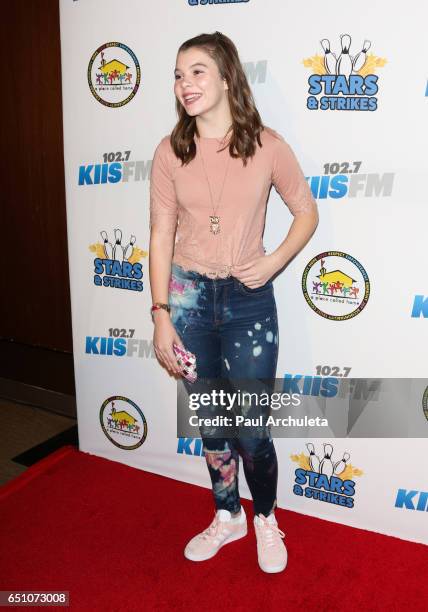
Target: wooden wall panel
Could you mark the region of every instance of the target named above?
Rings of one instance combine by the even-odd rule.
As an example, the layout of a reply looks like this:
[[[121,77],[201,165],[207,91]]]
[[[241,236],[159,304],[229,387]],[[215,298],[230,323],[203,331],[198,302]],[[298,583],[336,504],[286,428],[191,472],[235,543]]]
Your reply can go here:
[[[69,282],[66,231],[66,218],[63,153],[59,11],[58,0],[13,0],[3,12],[2,57],[7,59],[8,67],[2,78],[2,111],[1,129],[3,189],[1,199],[0,220],[2,264],[2,287],[0,303],[0,337],[28,344],[68,351],[72,351]]]

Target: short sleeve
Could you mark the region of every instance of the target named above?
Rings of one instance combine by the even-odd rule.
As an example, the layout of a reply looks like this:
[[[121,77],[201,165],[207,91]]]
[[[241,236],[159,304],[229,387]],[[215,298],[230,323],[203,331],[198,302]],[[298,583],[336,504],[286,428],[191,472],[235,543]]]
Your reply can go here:
[[[155,228],[163,233],[170,234],[174,234],[176,229],[178,210],[174,184],[172,176],[171,167],[169,137],[165,137],[159,144],[155,151],[151,167],[150,182],[150,230]]]
[[[272,181],[277,191],[288,207],[293,216],[313,212],[317,212],[317,204],[296,157],[293,151],[286,141],[278,133],[276,138],[272,173]]]

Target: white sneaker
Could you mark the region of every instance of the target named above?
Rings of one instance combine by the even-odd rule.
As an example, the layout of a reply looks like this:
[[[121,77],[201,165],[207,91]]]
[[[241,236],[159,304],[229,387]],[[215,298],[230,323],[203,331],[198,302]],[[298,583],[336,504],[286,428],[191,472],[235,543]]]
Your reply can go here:
[[[191,539],[184,550],[184,554],[187,559],[194,561],[204,561],[216,555],[220,548],[226,544],[244,537],[247,533],[247,525],[246,514],[242,506],[240,516],[232,519],[231,513],[223,509],[217,511],[213,520],[209,527],[202,532]]]
[[[284,570],[287,564],[287,550],[282,540],[286,535],[278,528],[276,519],[273,513],[266,517],[261,514],[254,517],[254,523],[257,541],[258,561],[260,568],[267,573],[276,573]]]

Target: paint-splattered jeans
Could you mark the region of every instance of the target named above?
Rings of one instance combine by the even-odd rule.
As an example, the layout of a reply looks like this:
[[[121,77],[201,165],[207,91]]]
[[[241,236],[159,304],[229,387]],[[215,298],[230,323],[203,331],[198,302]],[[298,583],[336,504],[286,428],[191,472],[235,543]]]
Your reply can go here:
[[[193,271],[187,271],[173,262],[169,287],[169,303],[171,307],[171,320],[185,347],[196,355],[198,378],[275,379],[278,351],[278,325],[276,305],[272,281],[252,290],[234,277],[212,279]],[[260,439],[248,437],[228,438],[202,437],[203,447],[210,476],[216,508],[236,513],[241,509],[238,485],[239,454],[242,458],[244,473],[253,499],[254,511],[268,516],[276,506],[278,470],[277,458],[271,434]],[[187,392],[192,393],[192,384],[183,379]]]

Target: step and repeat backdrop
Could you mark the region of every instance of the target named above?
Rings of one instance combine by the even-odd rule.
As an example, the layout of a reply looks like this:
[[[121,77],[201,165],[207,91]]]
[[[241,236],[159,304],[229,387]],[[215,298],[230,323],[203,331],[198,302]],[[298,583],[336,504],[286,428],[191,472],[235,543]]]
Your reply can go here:
[[[311,437],[311,428],[290,430],[289,437],[275,440],[280,468],[278,506],[313,516],[428,544],[428,492],[427,469],[428,401],[426,357],[428,326],[427,206],[426,187],[427,38],[424,31],[428,10],[423,4],[360,0],[357,8],[335,0],[322,4],[314,0],[299,4],[288,0],[165,0],[161,2],[142,0],[61,0],[61,42],[66,190],[74,352],[80,450],[207,488],[210,484],[199,438],[177,438],[177,382],[157,363],[152,342],[151,299],[148,268],[150,172],[154,149],[176,124],[173,69],[180,43],[202,32],[222,31],[236,43],[263,122],[281,133],[295,151],[319,206],[320,222],[313,238],[273,282],[279,317],[279,354],[277,378],[311,398],[321,413],[329,412],[325,397],[350,398],[339,428],[326,428],[324,437]],[[267,210],[264,244],[268,254],[282,242],[294,218],[273,188]],[[367,407],[371,389],[362,379],[378,379],[378,398],[387,388],[390,398],[375,415]],[[251,497],[242,476],[242,497]]]

